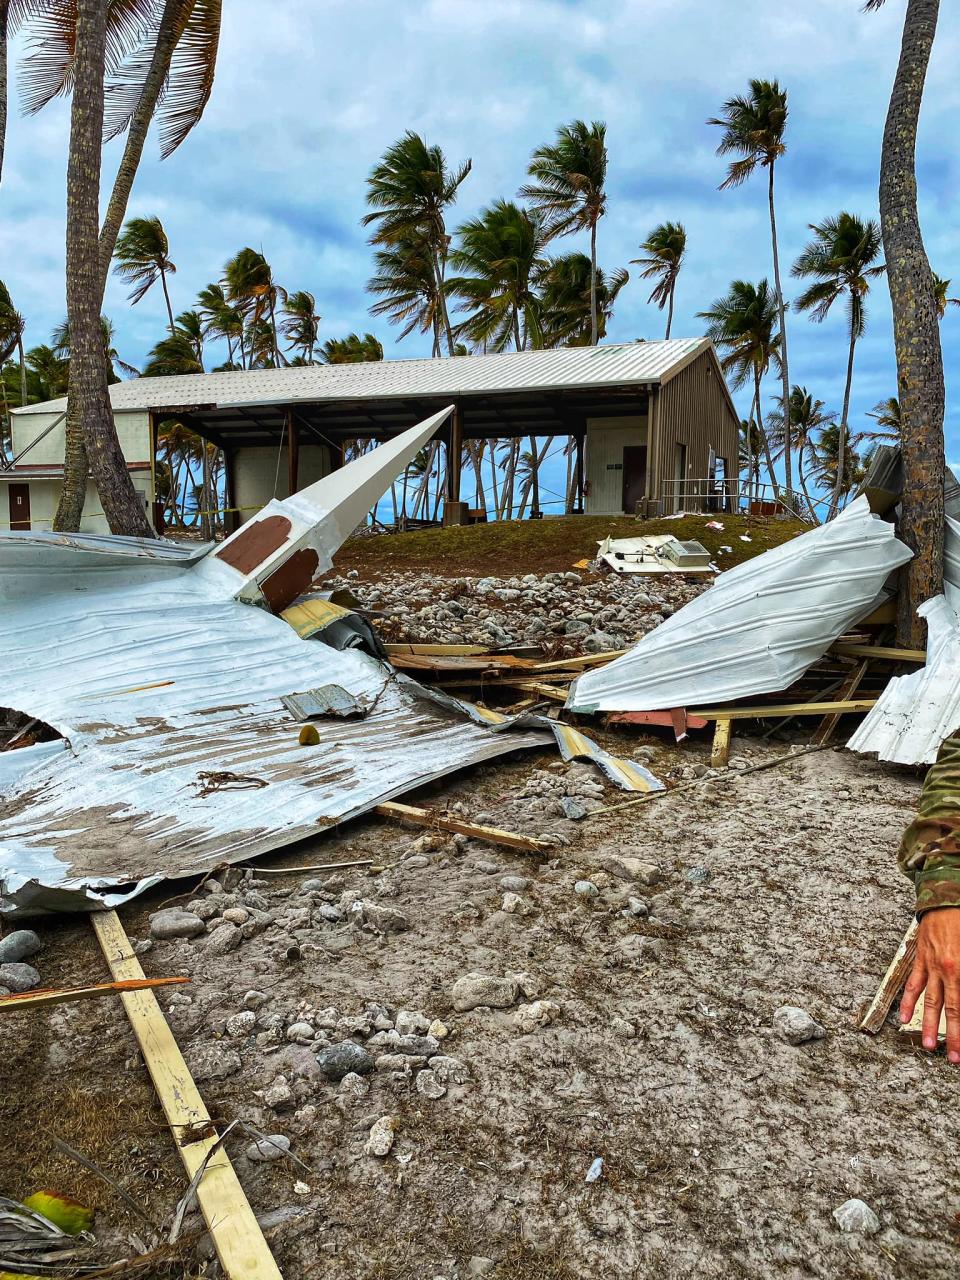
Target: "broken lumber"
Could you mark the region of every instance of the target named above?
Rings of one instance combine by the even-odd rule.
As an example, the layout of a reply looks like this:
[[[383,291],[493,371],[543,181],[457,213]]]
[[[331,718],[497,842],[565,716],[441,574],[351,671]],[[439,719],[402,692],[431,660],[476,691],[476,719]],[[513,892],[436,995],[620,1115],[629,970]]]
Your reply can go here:
[[[869,662],[865,658],[848,676],[839,691],[838,702],[847,701],[855,694],[868,670]],[[835,731],[841,717],[838,711],[824,716],[811,738],[812,744],[823,744],[827,743]]]
[[[624,649],[544,662],[537,664],[536,668],[537,672],[544,672],[554,670],[581,670],[592,666],[605,664],[624,655],[628,651]]]
[[[498,680],[498,684],[502,686],[517,689],[526,692],[534,693],[557,702],[566,703],[569,690],[565,687],[561,688],[556,686],[538,681],[509,677]]]
[[[709,720],[730,719],[759,719],[800,716],[821,716],[832,713],[847,714],[870,710],[877,703],[875,697],[831,702],[814,702],[790,704],[758,704],[751,706],[733,706],[693,710],[689,714]]]
[[[281,1275],[227,1153],[219,1144],[219,1136],[152,990],[125,992],[121,997],[189,1179],[203,1169],[195,1194],[227,1280],[283,1280]],[[107,911],[93,913],[90,920],[113,976],[117,981],[140,980],[146,978],[117,914]]]
[[[913,966],[917,948],[918,921],[914,919],[907,930],[894,956],[874,997],[859,1022],[859,1029],[870,1034],[876,1034],[882,1027]]]
[[[556,848],[552,842],[470,822],[439,811],[427,809],[396,802],[386,802],[375,806],[374,811],[378,815],[414,825],[422,826],[435,830],[440,829],[489,843],[498,844],[523,851],[539,853]]]
[[[0,997],[0,1013],[42,1006],[83,1000],[127,992],[188,983],[192,980],[184,975],[162,978],[129,980],[63,988],[41,988]]]
[[[717,769],[725,767],[728,763],[730,750],[732,723],[728,717],[724,719],[717,719],[716,724],[711,756],[711,767]]]
[[[926,651],[919,649],[904,649],[893,647],[854,643],[848,643],[840,641],[833,645],[830,652],[844,656],[880,659],[887,661],[922,664],[926,663]]]

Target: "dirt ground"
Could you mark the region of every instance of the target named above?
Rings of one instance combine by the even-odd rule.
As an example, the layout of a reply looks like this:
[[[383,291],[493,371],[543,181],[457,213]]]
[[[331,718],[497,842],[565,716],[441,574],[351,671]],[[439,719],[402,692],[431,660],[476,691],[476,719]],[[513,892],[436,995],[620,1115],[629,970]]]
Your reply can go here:
[[[156,941],[140,958],[148,974],[190,973],[188,993],[160,999],[217,1122],[241,1117],[266,1134],[284,1134],[307,1170],[288,1161],[255,1165],[242,1155],[250,1138],[228,1144],[287,1280],[445,1280],[488,1274],[517,1280],[588,1277],[953,1277],[960,1265],[960,1184],[950,1116],[960,1078],[942,1056],[926,1057],[889,1025],[871,1039],[854,1029],[910,918],[911,886],[898,875],[894,852],[920,792],[914,772],[828,750],[793,763],[574,822],[561,816],[557,796],[593,790],[583,766],[560,765],[552,751],[510,758],[448,781],[426,797],[431,804],[462,803],[472,817],[563,840],[553,856],[531,856],[366,819],[268,862],[292,869],[235,887],[228,900],[265,902],[273,923],[226,956],[212,955],[204,940]],[[111,1190],[53,1150],[55,1132],[115,1176],[157,1222],[167,1221],[185,1185],[179,1162],[120,1005],[106,1000],[8,1016],[0,1023],[0,1192],[19,1197],[50,1186],[94,1205],[105,1235],[140,1229]],[[353,1089],[326,1081],[315,1064],[316,1048],[287,1042],[289,1022],[355,1019],[370,1003],[442,1020],[449,1031],[440,1053],[460,1060],[470,1078],[432,1099],[416,1086],[416,1072],[375,1070]],[[512,1007],[456,1012],[452,984],[467,973],[520,974],[532,994],[556,1005],[552,1023],[523,1032]],[[44,923],[38,960],[45,984],[101,979],[107,974],[91,931],[81,920]],[[626,732],[603,742],[629,757],[647,743],[652,767],[663,777],[709,760],[706,739],[680,747]],[[215,897],[193,886],[165,885],[121,914],[130,937],[147,939],[151,912]],[[320,910],[360,898],[403,914],[407,927],[397,932],[324,919]],[[783,1004],[800,1005],[827,1028],[827,1037],[788,1046],[771,1029],[771,1016]],[[850,1197],[861,1197],[878,1213],[883,1230],[870,1238],[841,1234],[831,1211]],[[632,856],[661,869],[657,884],[627,883],[609,870],[611,856]],[[363,1152],[371,1125],[385,1115],[395,1118],[395,1143],[385,1158]],[[369,857],[385,869],[315,877],[294,868]],[[787,748],[735,737],[733,770]],[[504,911],[503,876],[524,877],[518,910]],[[237,1027],[247,991],[262,992],[255,1025]],[[261,1095],[283,1076],[292,1097],[275,1108]],[[620,805],[627,797],[604,783],[601,804]],[[642,899],[649,916],[623,915],[629,897]],[[183,1273],[216,1275],[216,1264],[201,1259]],[[574,893],[575,882],[589,879],[600,891],[594,898]],[[604,1161],[597,1181],[585,1181],[597,1157]]]

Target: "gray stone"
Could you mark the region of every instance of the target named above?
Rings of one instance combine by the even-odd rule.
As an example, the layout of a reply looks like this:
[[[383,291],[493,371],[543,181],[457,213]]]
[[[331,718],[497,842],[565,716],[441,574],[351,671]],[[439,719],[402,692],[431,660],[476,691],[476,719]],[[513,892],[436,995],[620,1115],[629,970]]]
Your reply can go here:
[[[382,1158],[388,1155],[393,1145],[396,1124],[392,1116],[385,1116],[378,1119],[372,1126],[364,1149],[367,1154]]]
[[[486,1276],[496,1268],[497,1264],[495,1260],[481,1255],[474,1255],[469,1260],[467,1264],[466,1273],[468,1280],[479,1280],[479,1278]]]
[[[225,1079],[239,1072],[242,1064],[239,1054],[234,1050],[216,1043],[208,1043],[189,1048],[185,1053],[192,1075],[197,1082],[214,1081]]]
[[[451,992],[454,1008],[462,1012],[469,1011],[480,1006],[487,1006],[497,1008],[506,1008],[516,1002],[519,992],[519,987],[515,977],[501,977],[470,973],[458,979],[453,985]]]
[[[579,896],[585,898],[595,898],[599,896],[599,890],[596,884],[588,880],[579,880],[574,885],[574,892]]]
[[[629,896],[628,901],[627,910],[630,915],[636,918],[646,918],[649,914],[649,909],[647,905],[643,900],[633,896]]]
[[[0,939],[0,965],[20,962],[37,953],[41,947],[41,942],[37,934],[29,930],[17,930]]]
[[[866,1235],[874,1235],[880,1230],[881,1224],[879,1217],[863,1200],[856,1198],[851,1198],[834,1210],[832,1215],[836,1221],[840,1230],[846,1233]]]
[[[685,873],[685,878],[692,883],[706,883],[711,879],[712,873],[708,868],[700,866],[695,866],[687,869]]]
[[[362,1099],[370,1093],[370,1085],[363,1077],[355,1072],[349,1072],[340,1080],[339,1093],[347,1097]]]
[[[289,1041],[294,1042],[305,1043],[311,1041],[315,1035],[314,1029],[310,1023],[303,1021],[299,1021],[292,1024],[287,1028],[286,1037]]]
[[[242,940],[241,930],[232,924],[226,922],[213,929],[207,939],[206,950],[213,955],[225,955],[238,948]]]
[[[584,804],[575,797],[566,796],[561,799],[560,804],[563,814],[568,820],[575,821],[581,821],[587,817],[588,811]]]
[[[295,1096],[286,1079],[280,1076],[263,1092],[263,1103],[276,1111],[289,1111],[294,1109],[296,1104]]]
[[[517,894],[522,893],[530,886],[531,882],[528,878],[522,876],[512,875],[506,875],[501,878],[499,882],[499,886],[503,891]]]
[[[616,638],[604,631],[597,631],[587,637],[583,644],[584,651],[588,653],[600,653],[609,652],[618,648]]]
[[[436,1055],[429,1059],[428,1066],[438,1081],[444,1085],[466,1083],[470,1077],[469,1069],[466,1064],[459,1059],[448,1055]]]
[[[205,931],[204,921],[197,915],[178,908],[167,908],[150,915],[150,933],[156,939],[161,940],[196,937]]]
[[[380,932],[385,934],[402,932],[409,928],[409,923],[406,916],[398,910],[375,903],[365,902],[363,906],[363,916],[365,921]]]
[[[606,858],[603,863],[604,869],[622,881],[642,884],[649,887],[654,885],[660,880],[660,870],[657,865],[629,855],[622,855]]]
[[[0,964],[0,983],[14,993],[29,991],[39,986],[41,981],[39,972],[30,965],[20,962]]]
[[[422,1096],[430,1100],[437,1100],[446,1095],[447,1088],[438,1078],[434,1071],[428,1068],[420,1071],[416,1078],[416,1091]]]
[[[230,1016],[226,1021],[225,1028],[226,1034],[232,1038],[243,1038],[253,1033],[256,1023],[256,1013],[251,1010],[245,1010]]]
[[[328,1079],[338,1081],[351,1072],[361,1075],[366,1074],[373,1070],[374,1060],[366,1049],[352,1041],[345,1041],[338,1044],[329,1046],[316,1055],[317,1064]]]
[[[789,1045],[798,1045],[813,1040],[824,1038],[827,1034],[825,1026],[815,1021],[805,1010],[798,1007],[786,1005],[779,1008],[774,1012],[772,1022],[775,1033]]]
[[[424,1035],[429,1031],[430,1022],[428,1018],[420,1012],[400,1009],[397,1013],[394,1024],[397,1032],[401,1035]]]
[[[245,1154],[248,1160],[258,1163],[275,1161],[281,1159],[290,1151],[290,1139],[283,1135],[269,1135],[264,1138],[252,1144],[246,1148]]]
[[[254,1010],[258,1009],[263,1005],[268,1002],[269,997],[263,992],[256,990],[250,990],[245,993],[242,1002],[244,1008]]]

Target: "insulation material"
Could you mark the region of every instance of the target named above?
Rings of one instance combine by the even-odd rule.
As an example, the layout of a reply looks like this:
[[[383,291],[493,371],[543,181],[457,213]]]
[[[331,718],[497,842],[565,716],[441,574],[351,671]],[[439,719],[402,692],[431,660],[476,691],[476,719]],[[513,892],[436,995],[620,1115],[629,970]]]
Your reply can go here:
[[[818,660],[841,634],[873,609],[891,572],[911,558],[910,550],[896,539],[892,526],[870,512],[866,497],[860,497],[832,521],[720,575],[712,587],[657,627],[622,657],[579,677],[572,685],[566,708],[583,713],[598,711],[647,711],[721,703],[757,694],[784,690]]]
[[[370,508],[378,485],[385,489],[437,428],[440,414],[285,502],[274,503],[217,549],[186,552],[148,541],[84,535],[0,534],[0,704],[51,725],[65,741],[0,754],[0,873],[7,911],[73,910],[115,904],[161,879],[189,875],[282,848],[427,782],[500,754],[552,740],[536,726],[498,734],[403,687],[394,671],[358,649],[339,651],[301,636],[272,610],[315,558],[320,567]],[[282,704],[284,694],[335,684],[374,707],[366,718],[323,721],[319,746],[300,746],[299,725]]]
[[[935,762],[942,742],[960,728],[960,618],[945,596],[939,596],[924,603],[918,611],[928,624],[927,661],[924,667],[911,674],[891,679],[878,701],[861,723],[847,744],[850,749],[863,754],[875,754],[879,759],[902,764],[930,764]]]

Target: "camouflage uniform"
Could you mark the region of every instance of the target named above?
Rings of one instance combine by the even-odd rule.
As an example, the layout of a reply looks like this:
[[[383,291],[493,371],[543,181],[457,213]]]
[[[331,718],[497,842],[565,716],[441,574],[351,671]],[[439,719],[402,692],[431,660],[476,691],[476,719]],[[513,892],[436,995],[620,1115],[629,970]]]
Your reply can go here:
[[[916,911],[918,917],[927,911],[944,906],[960,906],[960,730],[943,742],[936,762],[927,773],[916,818],[904,834],[898,859],[901,870],[913,880],[917,894]]]

